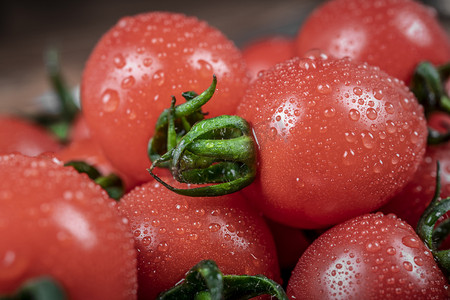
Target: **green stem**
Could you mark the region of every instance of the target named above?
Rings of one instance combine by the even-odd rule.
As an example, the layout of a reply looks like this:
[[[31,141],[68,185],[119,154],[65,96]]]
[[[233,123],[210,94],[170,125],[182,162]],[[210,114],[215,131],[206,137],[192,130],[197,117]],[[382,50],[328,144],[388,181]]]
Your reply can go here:
[[[25,282],[14,294],[10,295],[0,295],[0,300],[63,300],[67,299],[67,298],[63,289],[55,280],[49,277],[38,277]]]
[[[192,268],[187,274],[185,280],[175,286],[167,291],[159,295],[158,300],[184,299],[207,300],[217,300],[221,299],[226,300],[244,300],[253,298],[262,295],[269,295],[274,298],[281,300],[288,300],[287,295],[280,285],[264,276],[260,275],[253,276],[245,275],[223,275],[213,260],[204,260]]]
[[[167,188],[179,194],[198,197],[203,196],[217,196],[232,193],[241,189],[250,184],[256,176],[256,149],[249,125],[245,120],[237,116],[220,116],[215,118],[203,120],[195,124],[192,128],[180,141],[177,146],[162,156],[158,160],[154,161],[149,171],[152,176]],[[166,184],[163,180],[153,173],[153,169],[163,164],[168,164],[175,179],[180,182],[200,184],[217,183],[219,184],[189,189],[179,189]]]
[[[113,173],[107,175],[103,175],[93,166],[83,161],[77,161],[73,160],[75,161],[70,161],[64,164],[66,166],[71,166],[80,173],[84,173],[88,175],[90,179],[94,180],[98,184],[106,191],[111,198],[115,200],[119,200],[123,196],[125,191],[124,184],[121,178],[117,175]]]
[[[450,197],[440,200],[440,192],[441,188],[440,177],[440,167],[438,161],[437,166],[436,185],[434,197],[431,202],[419,220],[416,231],[422,240],[431,251],[439,265],[447,274],[450,274],[450,250],[439,250],[438,247],[447,236],[443,233],[449,232],[448,223],[444,222],[439,226],[436,225],[440,218],[450,211]]]
[[[420,103],[424,108],[425,114],[427,118],[436,111],[446,112],[445,113],[450,114],[450,99],[445,89],[445,84],[448,79],[449,81],[450,73],[450,64],[443,65],[437,68],[432,64],[428,62],[423,62],[418,65],[412,78],[410,88]],[[444,143],[450,140],[450,130],[443,134],[430,128],[429,127],[428,144],[435,144]]]

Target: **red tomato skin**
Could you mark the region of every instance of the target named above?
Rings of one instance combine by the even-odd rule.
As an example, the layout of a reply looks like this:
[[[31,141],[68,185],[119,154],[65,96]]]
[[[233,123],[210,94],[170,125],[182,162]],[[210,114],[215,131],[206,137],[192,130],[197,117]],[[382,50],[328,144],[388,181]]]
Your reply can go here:
[[[252,124],[259,151],[258,175],[254,182],[242,191],[267,217],[289,226],[303,228],[319,228],[338,223],[361,214],[370,212],[382,206],[411,179],[424,155],[427,132],[423,110],[407,87],[400,81],[373,67],[346,59],[295,58],[266,71],[248,90],[246,96],[238,109],[238,114]]]
[[[2,239],[0,246],[0,294],[13,292],[26,280],[37,276],[50,275],[62,284],[70,299],[136,299],[137,282],[136,257],[132,237],[127,226],[117,211],[115,202],[107,196],[105,192],[85,175],[77,172],[71,168],[63,167],[59,161],[45,157],[35,158],[12,154],[0,156],[0,235]]]
[[[185,102],[180,93],[187,91],[203,92],[212,83],[212,75],[216,74],[218,81],[217,88],[212,100],[204,106],[204,111],[209,112],[211,117],[226,114],[234,114],[237,106],[244,94],[249,81],[246,68],[240,52],[221,32],[196,18],[174,13],[152,12],[123,18],[101,38],[88,60],[82,78],[81,88],[82,110],[94,138],[98,140],[113,165],[123,172],[141,181],[149,181],[151,177],[146,170],[151,164],[147,156],[148,141],[153,134],[157,119],[163,110],[170,107],[172,95],[176,96],[179,104]]]
[[[293,38],[279,35],[269,36],[254,40],[245,45],[242,49],[242,55],[247,65],[250,76],[252,80],[256,79],[260,71],[268,69],[278,63],[280,63],[295,56],[295,46]]]
[[[235,194],[212,198],[195,198],[177,195],[153,181],[143,184],[124,196],[120,201],[119,210],[129,221],[135,239],[135,243],[138,253],[138,293],[139,299],[153,299],[161,292],[173,286],[182,279],[188,270],[203,259],[213,259],[224,274],[262,274],[272,279],[279,281],[279,268],[277,260],[275,246],[270,232],[261,216],[252,209],[239,194]]]
[[[74,141],[87,139],[92,137],[91,136],[90,131],[86,121],[82,114],[80,113],[75,119],[70,129],[68,137],[69,141]]]
[[[29,122],[24,119],[17,117],[4,115],[0,117],[0,153],[5,154],[17,152],[30,156],[36,156],[44,152],[53,152],[58,151],[61,147],[57,140],[42,128]]]
[[[394,215],[385,215],[379,213],[360,216],[334,227],[315,240],[302,256],[293,272],[288,284],[287,293],[290,299],[388,299],[446,299],[450,297],[447,280],[435,262],[431,253],[414,231],[412,227]]]
[[[442,64],[450,61],[450,40],[447,34],[436,18],[437,13],[417,1],[407,0],[385,0],[377,1],[355,0],[336,0],[327,2],[312,13],[299,30],[296,40],[297,54],[301,56],[311,48],[319,48],[336,57],[348,57],[379,67],[389,74],[408,83],[417,64],[422,61],[426,60],[436,64]]]
[[[413,178],[402,190],[399,194],[396,195],[380,210],[386,213],[394,213],[414,227],[415,227],[426,208],[433,198],[435,192],[436,178],[436,162],[439,161],[440,163],[441,188],[440,197],[445,198],[450,196],[450,141],[442,145],[429,145],[427,148],[424,160],[423,160]]]

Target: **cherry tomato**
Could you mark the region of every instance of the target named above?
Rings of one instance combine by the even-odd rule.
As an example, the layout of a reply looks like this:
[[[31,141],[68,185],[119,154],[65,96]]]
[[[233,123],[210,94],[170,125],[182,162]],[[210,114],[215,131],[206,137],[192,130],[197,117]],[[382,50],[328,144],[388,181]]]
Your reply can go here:
[[[393,215],[385,215],[378,213],[360,216],[332,228],[313,242],[300,259],[288,284],[287,292],[290,299],[446,299],[450,297],[447,280],[435,262],[431,253],[410,226]]]
[[[61,147],[57,140],[42,128],[29,122],[22,118],[10,116],[0,116],[0,153],[3,154],[18,152],[30,156],[36,156],[44,152],[53,152],[58,151]]]
[[[80,174],[71,168],[63,167],[60,161],[46,157],[28,157],[17,154],[0,156],[0,235],[2,239],[0,246],[0,295],[14,292],[25,280],[44,275],[51,276],[62,285],[70,299],[135,299],[137,286],[136,255],[133,245],[133,240],[128,228],[123,219],[117,212],[115,202],[107,196],[104,191],[84,174]]]
[[[135,243],[138,253],[138,294],[141,299],[155,299],[157,294],[171,287],[181,280],[189,269],[200,261],[206,259],[214,260],[224,274],[247,274],[251,275],[262,274],[274,280],[279,280],[279,268],[277,262],[275,246],[269,230],[261,217],[247,205],[245,200],[237,194],[211,198],[196,198],[177,195],[156,182],[152,181],[144,184],[125,195],[121,200],[119,206],[119,211],[128,219],[135,238]],[[173,179],[167,178],[167,181],[176,184]]]
[[[389,74],[408,83],[417,64],[426,60],[438,65],[448,62],[450,58],[450,41],[443,27],[438,23],[435,12],[417,1],[407,0],[385,0],[377,1],[355,0],[333,0],[323,5],[310,15],[300,29],[296,40],[297,54],[302,55],[311,48],[319,48],[336,57],[348,56],[356,60],[367,62],[371,65],[378,66]]]
[[[74,120],[71,126],[68,137],[68,140],[71,141],[86,139],[91,138],[91,136],[89,128],[85,119],[82,114],[79,114]]]
[[[251,41],[242,48],[242,54],[248,68],[252,80],[255,80],[261,70],[265,70],[273,66],[278,63],[282,62],[295,56],[295,46],[293,38],[282,36],[270,36]]]
[[[94,138],[98,140],[106,155],[119,170],[141,181],[152,179],[146,170],[151,164],[147,156],[147,144],[154,131],[157,119],[162,111],[170,107],[172,95],[176,96],[178,103],[185,102],[180,93],[187,91],[203,92],[211,83],[213,73],[218,77],[217,89],[212,101],[206,104],[204,111],[210,112],[210,116],[235,113],[236,107],[241,100],[249,81],[245,65],[239,50],[221,32],[196,18],[174,13],[152,12],[123,18],[100,39],[87,62],[82,78],[81,89],[82,111]]]
[[[242,191],[268,218],[293,227],[308,228],[325,227],[376,209],[383,205],[411,179],[424,155],[427,134],[426,123],[422,108],[413,95],[403,83],[374,67],[344,59],[327,58],[323,53],[315,52],[308,58],[296,58],[277,65],[260,76],[248,90],[246,96],[238,109],[238,114],[252,124],[259,149],[259,174],[253,183]]]
[[[426,208],[433,198],[435,192],[436,182],[436,162],[439,161],[440,165],[440,174],[441,186],[440,197],[445,198],[450,196],[450,142],[437,145],[429,145],[426,150],[425,156],[418,169],[411,181],[403,188],[401,192],[392,198],[381,210],[386,213],[393,213],[410,224],[411,226],[415,227]],[[440,121],[444,121],[447,126],[450,124],[450,118],[442,114],[433,114],[429,121],[430,126],[437,130],[442,126]],[[443,128],[441,131],[446,132],[448,129]]]

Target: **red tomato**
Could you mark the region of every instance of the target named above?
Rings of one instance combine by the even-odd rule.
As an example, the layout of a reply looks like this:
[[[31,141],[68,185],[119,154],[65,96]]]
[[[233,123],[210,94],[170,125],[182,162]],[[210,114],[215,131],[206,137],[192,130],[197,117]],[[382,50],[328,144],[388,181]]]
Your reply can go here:
[[[252,124],[259,149],[259,174],[253,183],[242,192],[271,219],[293,227],[314,228],[325,227],[379,208],[411,179],[424,155],[427,133],[424,111],[413,95],[402,82],[373,67],[346,59],[325,59],[316,54],[317,58],[294,58],[267,71],[253,83],[238,109],[238,114]]]
[[[367,62],[371,65],[378,66],[389,74],[408,83],[417,64],[425,59],[435,64],[442,64],[450,61],[450,40],[445,31],[437,21],[436,12],[416,1],[408,0],[382,0],[378,1],[356,0],[334,0],[326,3],[313,12],[300,29],[296,42],[298,56],[302,55],[311,48],[319,48],[336,57],[348,56],[356,60]]]
[[[339,225],[331,229],[314,241],[302,256],[293,272],[288,285],[287,292],[290,299],[422,299],[450,299],[447,280],[435,262],[431,253],[416,234],[413,228],[393,215],[385,215],[378,213],[360,216]]]
[[[295,56],[295,46],[294,41],[291,37],[277,36],[271,36],[252,41],[243,47],[242,52],[243,57],[247,65],[252,80],[256,79],[260,71],[268,69],[278,63],[282,62]]]
[[[415,228],[421,216],[433,198],[435,192],[436,180],[436,162],[440,161],[440,174],[441,186],[440,197],[445,198],[450,196],[450,142],[438,145],[429,145],[426,150],[425,157],[411,181],[403,189],[400,193],[393,197],[388,204],[384,206],[381,210],[386,213],[393,213],[410,224]],[[443,120],[446,121],[447,127],[450,123],[450,117],[440,114],[433,114],[428,123],[434,128],[438,130],[442,125],[438,124]]]
[[[85,119],[82,115],[83,114],[79,114],[75,119],[70,129],[68,138],[70,142],[71,141],[86,139],[91,138],[91,136],[90,131]]]
[[[36,156],[44,152],[54,152],[59,150],[61,146],[55,138],[42,128],[18,117],[8,116],[0,116],[0,153],[3,154],[18,152],[30,156]]]
[[[237,104],[241,101],[249,80],[246,74],[245,64],[239,51],[221,32],[196,18],[174,13],[152,12],[122,19],[102,37],[91,54],[84,70],[81,87],[81,94],[83,114],[94,137],[101,145],[106,155],[119,170],[142,181],[148,181],[151,177],[146,170],[151,164],[147,156],[147,144],[154,131],[157,119],[163,110],[170,107],[171,96],[176,95],[179,104],[185,102],[180,93],[187,91],[203,92],[211,83],[213,74],[217,75],[218,81],[216,93],[210,103],[206,104],[204,111],[211,112],[210,116],[235,113]]]
[[[123,219],[117,212],[115,202],[109,198],[104,191],[84,174],[80,174],[71,168],[63,167],[57,159],[27,157],[17,154],[0,156],[0,234],[2,241],[0,245],[0,294],[10,293],[16,290],[25,280],[47,274],[62,284],[70,299],[135,299],[137,286],[136,263],[136,255],[131,234]]]
[[[175,194],[154,181],[146,183],[127,194],[120,200],[119,211],[128,219],[132,229],[138,254],[138,294],[140,299],[155,299],[157,294],[171,287],[181,280],[189,269],[203,259],[213,259],[224,274],[262,274],[274,280],[279,280],[279,268],[277,262],[276,252],[272,237],[263,219],[250,208],[239,194],[235,194],[213,198],[194,198]],[[167,178],[168,182],[174,182]]]

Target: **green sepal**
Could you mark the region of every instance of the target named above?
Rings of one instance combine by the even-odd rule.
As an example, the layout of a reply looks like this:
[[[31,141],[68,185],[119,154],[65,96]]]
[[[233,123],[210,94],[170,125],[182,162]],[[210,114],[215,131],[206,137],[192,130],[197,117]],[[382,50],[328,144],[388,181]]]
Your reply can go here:
[[[64,300],[68,299],[66,295],[64,290],[60,284],[53,279],[49,277],[37,277],[29,280],[23,283],[15,293],[10,295],[0,295],[0,300]]]
[[[105,175],[103,175],[93,166],[83,161],[79,161],[73,160],[65,163],[64,166],[71,166],[80,173],[84,173],[88,175],[88,177],[94,181],[104,189],[113,200],[119,200],[123,196],[125,192],[125,188],[124,184],[122,180],[118,175],[113,173]]]
[[[186,299],[205,300],[247,300],[262,295],[269,295],[273,298],[281,300],[287,300],[288,298],[282,287],[274,281],[262,275],[251,276],[249,275],[223,275],[213,260],[204,260],[192,268],[187,274],[184,280],[172,288],[160,294],[157,300],[165,300],[178,299],[182,300]]]

